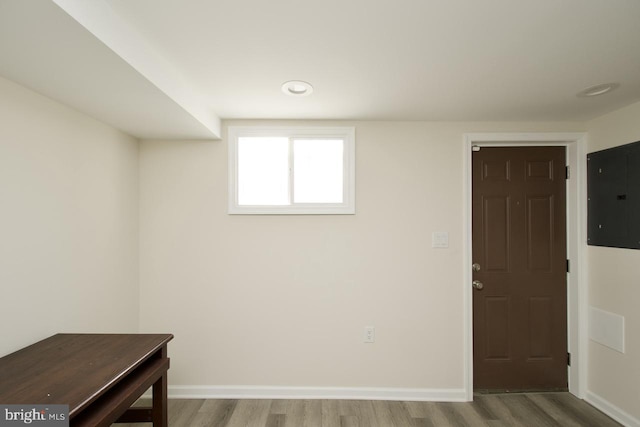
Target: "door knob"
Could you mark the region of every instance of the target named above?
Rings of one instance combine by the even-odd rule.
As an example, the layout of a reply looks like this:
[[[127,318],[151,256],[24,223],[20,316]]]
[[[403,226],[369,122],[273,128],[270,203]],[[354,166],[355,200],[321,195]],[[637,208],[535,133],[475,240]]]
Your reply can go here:
[[[478,280],[474,280],[472,283],[472,287],[475,289],[480,290],[482,290],[484,287],[483,283]]]
[[[475,273],[476,272],[480,271],[481,268],[479,264],[477,263],[473,263],[472,265],[472,269]]]

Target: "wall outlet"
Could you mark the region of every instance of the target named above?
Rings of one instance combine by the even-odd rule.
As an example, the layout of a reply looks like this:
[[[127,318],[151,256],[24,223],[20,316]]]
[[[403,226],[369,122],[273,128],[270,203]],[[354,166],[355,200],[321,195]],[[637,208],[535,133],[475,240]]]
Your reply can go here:
[[[449,236],[448,232],[444,231],[439,231],[437,232],[433,232],[432,235],[432,248],[448,248],[449,246]]]
[[[375,342],[375,327],[371,326],[368,326],[364,328],[364,343],[371,343]]]

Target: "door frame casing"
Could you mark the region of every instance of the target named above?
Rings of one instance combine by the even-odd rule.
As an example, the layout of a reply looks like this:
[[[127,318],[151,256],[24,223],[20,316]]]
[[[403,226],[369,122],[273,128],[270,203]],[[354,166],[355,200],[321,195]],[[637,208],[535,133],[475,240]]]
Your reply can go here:
[[[567,277],[568,295],[567,319],[568,331],[568,350],[571,354],[571,365],[568,373],[569,391],[581,399],[585,397],[587,354],[587,293],[586,266],[584,261],[586,230],[586,162],[582,161],[585,157],[587,134],[580,132],[573,133],[558,132],[554,133],[468,133],[463,135],[464,166],[463,171],[464,177],[463,224],[464,228],[463,257],[464,351],[464,385],[468,401],[473,401],[473,315],[472,272],[472,150],[472,146],[487,147],[566,146],[566,162],[570,169],[570,178],[567,182],[566,204],[567,238],[567,257],[570,261],[570,272]]]

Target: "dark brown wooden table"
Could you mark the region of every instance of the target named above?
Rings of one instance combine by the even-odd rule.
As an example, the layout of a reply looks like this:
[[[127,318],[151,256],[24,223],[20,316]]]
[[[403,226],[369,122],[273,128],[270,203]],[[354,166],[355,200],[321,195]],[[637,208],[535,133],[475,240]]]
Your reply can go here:
[[[167,354],[167,344],[174,336],[170,334],[57,334],[0,359],[0,404],[60,404],[69,405],[70,426],[108,426],[116,422],[152,422],[154,427],[167,427],[167,372],[170,364]],[[151,407],[130,407],[151,386],[153,397]]]

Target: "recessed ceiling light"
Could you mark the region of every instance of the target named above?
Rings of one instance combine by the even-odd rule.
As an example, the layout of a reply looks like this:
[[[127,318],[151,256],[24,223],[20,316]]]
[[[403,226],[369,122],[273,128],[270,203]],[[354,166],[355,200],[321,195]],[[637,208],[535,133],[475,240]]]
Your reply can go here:
[[[310,95],[313,91],[313,87],[309,83],[302,81],[298,81],[292,80],[294,81],[288,81],[282,84],[282,90],[285,94],[293,96],[305,96]]]
[[[583,90],[576,95],[579,97],[593,97],[605,94],[614,90],[618,88],[621,85],[618,83],[605,83],[607,84],[602,84],[590,87]]]

